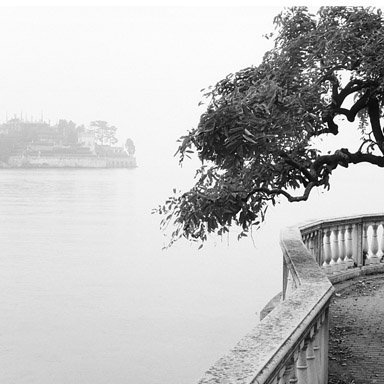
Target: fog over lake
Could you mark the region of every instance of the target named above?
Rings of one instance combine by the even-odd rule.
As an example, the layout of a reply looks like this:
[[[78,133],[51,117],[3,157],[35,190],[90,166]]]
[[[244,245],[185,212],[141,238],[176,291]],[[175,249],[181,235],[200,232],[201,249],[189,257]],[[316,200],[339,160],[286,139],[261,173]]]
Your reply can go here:
[[[117,126],[120,140],[130,137],[135,141],[138,169],[0,169],[0,234],[2,250],[0,260],[0,353],[2,364],[0,383],[35,384],[100,384],[104,383],[177,384],[192,383],[257,323],[260,310],[282,287],[282,258],[278,243],[280,228],[312,219],[359,213],[382,212],[383,170],[361,165],[334,171],[330,191],[314,190],[308,202],[292,205],[284,201],[269,210],[265,224],[250,238],[237,242],[236,237],[213,238],[199,251],[197,245],[181,241],[168,250],[161,250],[166,241],[159,229],[160,218],[150,212],[171,193],[173,187],[184,189],[192,184],[196,160],[190,160],[181,169],[173,155],[177,148],[177,138],[196,125],[203,108],[196,106],[201,98],[200,89],[215,83],[231,72],[260,62],[262,54],[272,44],[260,36],[272,30],[272,18],[281,8],[257,7],[158,7],[91,7],[33,8],[0,8],[0,47],[2,51],[0,90],[0,116],[33,116],[54,122],[64,118],[83,125],[99,118]],[[359,143],[346,124],[341,129],[341,137],[320,144],[325,151]]]
[[[132,170],[1,170],[0,196],[2,256],[0,260],[0,305],[2,309],[0,342],[3,365],[0,375],[1,383],[103,383],[107,382],[120,383],[132,382],[147,383],[193,383],[206,368],[236,343],[238,339],[255,325],[262,306],[281,289],[281,254],[278,244],[279,227],[316,217],[380,211],[380,188],[368,187],[374,176],[381,184],[379,172],[352,172],[348,181],[340,175],[334,189],[324,195],[315,193],[309,202],[296,205],[283,203],[269,212],[268,221],[261,231],[254,234],[255,246],[248,238],[239,242],[231,239],[229,247],[226,239],[211,241],[201,250],[182,242],[167,251],[160,251],[164,241],[158,229],[158,217],[150,215],[150,208],[156,204],[156,196],[151,189],[155,176],[150,170],[139,168]]]

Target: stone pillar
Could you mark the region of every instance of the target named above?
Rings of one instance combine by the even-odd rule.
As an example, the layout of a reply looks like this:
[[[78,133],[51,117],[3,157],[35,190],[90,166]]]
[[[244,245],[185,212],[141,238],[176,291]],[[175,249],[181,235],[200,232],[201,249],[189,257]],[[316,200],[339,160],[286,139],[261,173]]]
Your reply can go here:
[[[321,344],[321,333],[322,335],[321,328],[321,322],[322,321],[318,320],[316,328],[316,332],[314,338],[313,346],[315,358],[315,362],[317,375],[317,383],[321,383],[322,371],[321,373],[322,365]]]
[[[343,224],[343,226],[341,226],[339,233],[339,259],[340,269],[341,271],[345,271],[348,267],[346,260],[346,253],[345,236],[346,228]]]
[[[292,357],[290,360],[282,371],[279,372],[277,383],[280,384],[289,384],[291,379],[294,377],[294,362]]]
[[[315,254],[314,236],[315,234],[312,232],[311,234],[310,232],[308,243],[309,250],[314,259],[316,259]]]
[[[291,358],[287,366],[287,370],[288,372],[287,376],[289,379],[289,384],[296,384],[298,381],[296,374],[296,357]]]
[[[381,259],[382,260],[383,260],[384,254],[384,222],[381,223],[382,230],[382,234],[380,240]]]
[[[364,262],[363,257],[362,243],[363,237],[363,224],[361,223],[357,223],[355,224],[354,225],[354,235],[355,235],[353,240],[355,240],[354,256],[354,260],[355,260],[358,267],[362,266]]]
[[[368,241],[367,234],[368,226],[366,223],[362,223],[362,249],[363,261],[363,265],[369,265],[368,254]]]
[[[307,354],[306,354],[308,370],[307,374],[308,378],[308,382],[312,384],[313,382],[314,384],[318,383],[318,374],[316,364],[316,357],[314,349],[313,341],[313,337],[308,340],[307,347]]]
[[[332,229],[332,231],[334,236],[332,244],[332,258],[331,262],[332,272],[337,274],[340,270],[339,257],[339,246],[338,237],[339,231],[338,227],[336,227]]]
[[[332,269],[331,265],[332,257],[331,249],[330,240],[331,231],[329,229],[325,229],[323,235],[323,249],[324,261],[322,266],[324,269],[326,274],[330,274],[332,273]]]
[[[322,333],[321,337],[322,339],[321,343],[322,357],[322,371],[321,369],[322,375],[322,380],[319,382],[322,384],[327,384],[328,382],[328,357],[329,335],[329,308],[327,308],[324,313],[322,319],[323,319],[322,324]]]
[[[372,226],[372,237],[370,247],[369,260],[369,264],[377,264],[379,263],[378,252],[379,247],[378,246],[378,242],[377,233],[378,225],[375,223],[373,223]]]
[[[348,225],[346,231],[346,258],[347,266],[348,268],[352,268],[354,266],[353,253],[352,231],[352,226],[350,225]]]
[[[314,250],[315,254],[315,258],[319,266],[321,266],[323,263],[322,245],[323,240],[322,235],[322,231],[320,230],[316,230],[314,233],[314,245],[315,249]]]
[[[303,342],[300,346],[300,348],[298,354],[298,358],[296,364],[296,371],[298,382],[300,384],[311,384],[308,377],[308,369],[306,353],[307,351],[307,347],[308,343],[307,342]]]

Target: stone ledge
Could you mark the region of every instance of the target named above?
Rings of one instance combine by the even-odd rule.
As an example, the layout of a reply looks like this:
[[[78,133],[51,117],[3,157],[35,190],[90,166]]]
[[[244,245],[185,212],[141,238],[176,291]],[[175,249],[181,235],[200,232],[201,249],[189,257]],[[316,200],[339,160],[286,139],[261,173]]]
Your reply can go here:
[[[283,295],[282,292],[280,292],[274,296],[263,308],[260,313],[260,321],[262,321],[282,300]]]
[[[329,282],[329,286],[323,286],[304,284],[293,295],[282,302],[261,322],[232,349],[227,355],[222,358],[212,367],[208,370],[199,383],[210,384],[224,383],[229,384],[246,384],[263,383],[283,366],[317,321],[322,308],[327,306],[333,293],[333,288]]]
[[[332,284],[337,284],[360,276],[377,274],[384,273],[384,264],[375,264],[361,267],[357,267],[346,271],[327,276]]]
[[[267,316],[226,355],[210,368],[199,382],[201,384],[216,384],[220,383],[231,384],[251,384],[264,383],[273,378],[282,369],[322,315],[328,306],[334,290],[333,286],[303,244],[299,230],[293,227],[283,230],[281,236],[281,245],[285,262],[298,286],[284,301],[278,303],[272,312]]]

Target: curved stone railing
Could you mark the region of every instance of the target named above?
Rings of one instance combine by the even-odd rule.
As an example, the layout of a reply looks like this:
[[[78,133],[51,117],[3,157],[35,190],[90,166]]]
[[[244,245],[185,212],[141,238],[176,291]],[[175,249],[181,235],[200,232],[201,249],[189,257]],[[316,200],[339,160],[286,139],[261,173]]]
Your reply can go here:
[[[382,261],[384,258],[384,214],[376,214],[374,215],[364,215],[325,220],[314,222],[301,226],[301,231],[303,240],[310,252],[328,276],[332,282],[336,282],[343,276],[348,276],[352,277],[359,274],[363,271],[375,270],[384,268]]]
[[[226,355],[207,371],[199,383],[222,384],[286,384],[290,383],[307,384],[326,384],[328,377],[328,308],[333,291],[333,287],[331,283],[303,243],[300,232],[297,228],[292,227],[282,231],[281,238],[281,246],[283,253],[284,266],[283,279],[283,298],[269,315],[267,316]],[[315,235],[308,229],[307,235],[310,242],[315,243]]]

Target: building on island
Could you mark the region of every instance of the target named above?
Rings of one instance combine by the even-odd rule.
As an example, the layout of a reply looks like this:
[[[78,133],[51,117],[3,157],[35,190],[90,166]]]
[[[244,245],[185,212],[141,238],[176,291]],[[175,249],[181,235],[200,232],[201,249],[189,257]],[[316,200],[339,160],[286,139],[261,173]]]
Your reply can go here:
[[[127,152],[123,146],[109,145],[98,143],[97,136],[104,134],[94,128],[77,127],[72,121],[61,120],[54,126],[42,121],[32,122],[14,118],[0,125],[0,166],[4,168],[127,168],[136,167],[136,160],[134,154]]]

